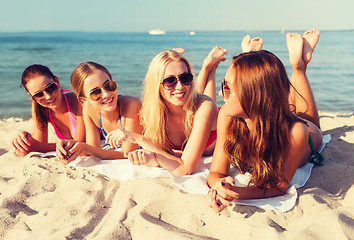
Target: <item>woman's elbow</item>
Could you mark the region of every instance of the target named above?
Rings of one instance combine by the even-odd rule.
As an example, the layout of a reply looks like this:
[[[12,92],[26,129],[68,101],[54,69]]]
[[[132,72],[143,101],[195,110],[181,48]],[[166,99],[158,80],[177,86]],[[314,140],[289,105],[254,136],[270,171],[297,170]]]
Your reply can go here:
[[[175,169],[178,170],[174,172],[174,174],[180,177],[187,176],[187,175],[191,175],[193,171],[193,169],[192,168],[184,167],[181,166],[179,169]]]

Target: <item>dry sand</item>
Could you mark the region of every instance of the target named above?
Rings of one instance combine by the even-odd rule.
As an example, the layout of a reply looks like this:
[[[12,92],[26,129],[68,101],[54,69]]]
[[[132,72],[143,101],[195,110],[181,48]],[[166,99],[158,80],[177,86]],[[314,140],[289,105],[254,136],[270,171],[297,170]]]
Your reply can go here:
[[[185,192],[171,182],[169,178],[164,176],[158,178],[121,181],[110,179],[92,170],[64,166],[53,158],[17,157],[11,149],[10,141],[18,131],[32,129],[32,120],[9,119],[0,122],[0,239],[332,239],[354,239],[354,114],[320,113],[322,130],[326,134],[331,134],[332,138],[322,153],[325,159],[324,166],[315,167],[309,180],[304,187],[298,189],[299,197],[295,206],[291,211],[284,213],[261,209],[256,207],[236,205],[216,215],[205,203],[204,196]]]

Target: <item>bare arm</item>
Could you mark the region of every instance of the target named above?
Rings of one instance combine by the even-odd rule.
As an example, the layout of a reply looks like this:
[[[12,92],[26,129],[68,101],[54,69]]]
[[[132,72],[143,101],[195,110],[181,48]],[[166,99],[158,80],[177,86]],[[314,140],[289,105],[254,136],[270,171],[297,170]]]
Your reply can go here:
[[[181,157],[175,156],[164,151],[142,135],[125,131],[119,130],[109,133],[107,137],[111,143],[119,144],[121,141],[125,141],[137,143],[144,149],[150,152],[153,152],[156,158],[151,160],[155,161],[163,168],[176,175],[181,176],[191,174],[195,166],[204,152],[207,141],[210,134],[210,131],[217,115],[217,108],[215,102],[208,98],[206,99],[200,105],[196,113],[192,131]]]
[[[305,153],[307,146],[308,134],[308,130],[306,125],[302,123],[295,123],[291,130],[291,138],[289,144],[289,152],[285,161],[284,162],[283,175],[286,181],[281,182],[278,187],[266,190],[255,186],[243,187],[239,187],[235,186],[234,181],[229,175],[229,170],[230,166],[227,160],[227,156],[223,149],[227,120],[226,116],[223,113],[223,109],[220,110],[218,121],[218,137],[209,176],[208,177],[208,183],[210,187],[216,191],[216,198],[213,202],[216,204],[210,206],[218,212],[222,210],[226,207],[224,200],[231,201],[238,198],[243,199],[265,198],[283,195],[286,191],[296,171],[300,164],[301,160]],[[213,196],[208,193],[208,197]]]

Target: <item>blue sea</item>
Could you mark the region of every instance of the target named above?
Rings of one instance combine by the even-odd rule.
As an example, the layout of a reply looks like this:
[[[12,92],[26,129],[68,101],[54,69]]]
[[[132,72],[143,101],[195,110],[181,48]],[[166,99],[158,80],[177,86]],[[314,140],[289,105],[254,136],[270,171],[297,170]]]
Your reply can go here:
[[[240,42],[247,33],[252,37],[261,36],[265,41],[263,48],[276,54],[283,62],[290,76],[292,72],[289,62],[285,34],[278,31],[262,31],[258,32],[230,31],[228,32],[198,32],[194,35],[190,35],[189,32],[168,32],[164,35],[149,35],[149,33],[117,33],[109,32],[105,33],[77,32],[38,32],[0,33],[0,119],[11,117],[29,118],[31,112],[30,99],[23,88],[19,88],[22,71],[28,66],[35,63],[46,65],[59,77],[62,86],[66,89],[71,89],[70,82],[70,75],[74,68],[82,62],[95,61],[105,66],[117,82],[119,94],[140,97],[142,83],[150,61],[158,53],[164,50],[182,46],[186,51],[185,56],[190,60],[194,67],[195,73],[199,72],[203,60],[215,45],[228,49],[227,60],[220,64],[217,73],[217,81],[219,86],[227,70],[231,57],[241,52]],[[310,82],[320,111],[350,113],[354,112],[354,31],[323,31],[311,62],[308,66],[307,73]],[[218,106],[222,105],[222,99],[218,97],[217,102]],[[301,35],[304,31],[298,31]]]

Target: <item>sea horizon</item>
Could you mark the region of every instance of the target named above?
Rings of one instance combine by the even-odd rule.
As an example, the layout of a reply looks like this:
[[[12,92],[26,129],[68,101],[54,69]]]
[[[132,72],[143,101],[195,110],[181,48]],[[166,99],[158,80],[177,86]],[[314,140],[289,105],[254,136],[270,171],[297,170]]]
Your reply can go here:
[[[270,51],[279,57],[286,68],[289,78],[292,72],[288,57],[288,53],[286,45],[285,32],[297,30],[273,30],[251,31],[236,30],[224,31],[206,31],[190,30],[170,32],[166,30],[164,35],[151,35],[147,32],[97,32],[75,31],[33,31],[0,33],[0,43],[2,47],[0,51],[0,80],[2,84],[0,91],[0,119],[11,117],[29,118],[31,113],[30,99],[23,88],[19,88],[21,75],[24,69],[31,64],[38,63],[48,66],[59,78],[62,86],[67,89],[71,89],[70,82],[70,74],[79,63],[89,61],[95,61],[105,66],[117,81],[119,94],[140,97],[142,83],[151,59],[159,52],[176,47],[181,47],[186,49],[185,55],[193,65],[195,74],[199,72],[204,59],[212,48],[217,45],[228,49],[227,60],[220,64],[216,74],[217,88],[218,92],[222,80],[230,63],[230,59],[241,52],[240,42],[247,33],[252,37],[261,36],[264,40],[263,49]],[[321,30],[321,36],[307,71],[307,75],[314,93],[319,111],[324,112],[335,112],[350,113],[354,112],[353,80],[354,76],[354,50],[351,44],[354,39],[353,30]],[[217,105],[221,106],[223,102],[222,97],[217,97]],[[187,34],[191,31],[195,31],[195,35]]]

